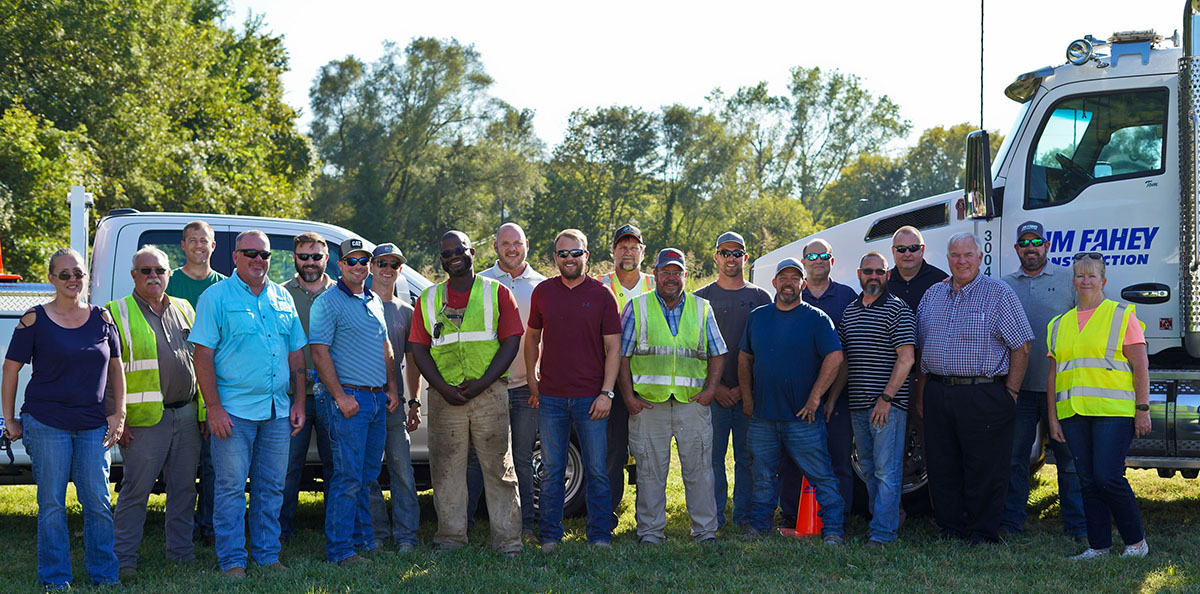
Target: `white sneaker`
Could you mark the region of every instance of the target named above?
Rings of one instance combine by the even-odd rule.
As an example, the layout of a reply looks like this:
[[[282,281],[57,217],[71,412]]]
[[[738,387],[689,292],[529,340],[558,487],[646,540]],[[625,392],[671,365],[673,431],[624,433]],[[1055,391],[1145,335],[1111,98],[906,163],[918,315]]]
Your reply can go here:
[[[1121,556],[1124,557],[1144,557],[1148,554],[1149,548],[1144,538],[1143,540],[1136,544],[1127,546]]]
[[[1109,549],[1099,550],[1088,548],[1086,551],[1068,558],[1072,560],[1086,560],[1098,558],[1109,554]]]

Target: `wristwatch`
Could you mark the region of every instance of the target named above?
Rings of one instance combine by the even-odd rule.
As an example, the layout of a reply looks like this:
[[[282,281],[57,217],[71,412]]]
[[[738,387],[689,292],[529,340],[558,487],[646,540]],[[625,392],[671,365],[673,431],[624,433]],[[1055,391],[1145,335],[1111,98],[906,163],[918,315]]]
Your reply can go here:
[[[1150,409],[1150,405],[1148,404],[1136,404],[1135,408],[1136,408],[1137,411],[1149,411]]]
[[[606,395],[610,400],[614,399],[615,395],[614,391],[610,390],[606,391],[602,391],[601,393],[602,395]]]
[[[888,402],[888,403],[892,402],[893,398],[893,397],[889,395],[885,392],[880,392],[879,396],[884,402]]]
[[[419,407],[421,404],[420,400],[414,398],[408,401],[408,405],[411,407]]]

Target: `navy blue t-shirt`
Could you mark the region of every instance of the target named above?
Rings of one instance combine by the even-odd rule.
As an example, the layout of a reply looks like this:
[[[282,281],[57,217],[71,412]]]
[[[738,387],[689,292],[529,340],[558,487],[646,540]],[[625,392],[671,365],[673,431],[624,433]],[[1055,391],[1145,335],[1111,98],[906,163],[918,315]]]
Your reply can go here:
[[[753,378],[754,418],[775,421],[798,421],[796,415],[807,402],[824,357],[833,352],[841,350],[841,345],[832,320],[824,312],[801,301],[793,310],[781,311],[773,303],[758,307],[751,312],[740,345],[740,350],[754,356]]]

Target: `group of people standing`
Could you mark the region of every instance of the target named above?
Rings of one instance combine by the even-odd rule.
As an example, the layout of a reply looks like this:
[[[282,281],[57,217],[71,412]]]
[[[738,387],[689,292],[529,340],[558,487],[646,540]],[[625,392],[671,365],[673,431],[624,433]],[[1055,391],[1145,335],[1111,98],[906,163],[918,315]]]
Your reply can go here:
[[[1090,542],[1083,560],[1108,553],[1114,518],[1131,556],[1148,553],[1133,494],[1123,476],[1123,459],[1132,437],[1149,431],[1146,343],[1132,306],[1105,300],[1103,255],[1077,253],[1071,272],[1047,264],[1045,232],[1036,221],[1018,227],[1019,270],[999,281],[980,274],[981,245],[971,233],[953,235],[947,246],[949,274],[925,261],[922,234],[910,226],[894,233],[890,256],[872,251],[858,258],[860,292],[832,280],[833,247],[819,238],[776,266],[771,294],[745,280],[746,240],[730,230],[714,241],[717,280],[691,293],[685,290],[689,266],[680,249],[658,251],[651,276],[641,271],[645,245],[639,228],[625,224],[612,235],[613,273],[589,277],[589,238],[572,228],[556,235],[552,255],[558,274],[546,279],[527,263],[529,243],[520,227],[509,222],[495,233],[496,265],[476,274],[476,249],[466,234],[451,230],[440,239],[440,263],[449,278],[425,289],[411,307],[400,248],[353,238],[340,243],[337,280],[325,274],[329,248],[322,236],[305,232],[293,240],[294,279],[281,286],[267,279],[272,254],[267,235],[253,230],[237,235],[229,279],[210,269],[214,231],[200,220],[184,228],[185,265],[171,271],[166,253],[147,245],[132,257],[134,292],[103,307],[88,306],[82,257],[61,249],[48,262],[57,297],[23,316],[4,362],[3,409],[8,437],[25,438],[38,488],[38,572],[43,585],[60,588],[72,582],[64,501],[67,479],[74,480],[85,515],[85,562],[90,580],[104,585],[135,575],[148,497],[160,473],[166,488],[166,554],[171,560],[192,560],[194,539],[215,543],[219,567],[230,578],[243,577],[248,563],[280,571],[280,545],[292,535],[301,474],[314,430],[326,481],[326,560],[358,565],[389,540],[402,552],[417,546],[418,504],[407,435],[421,424],[420,406],[426,405],[438,552],[464,547],[477,499],[485,497],[494,549],[511,558],[529,537],[550,553],[561,544],[568,444],[574,432],[582,455],[589,544],[607,548],[613,535],[630,454],[637,466],[636,526],[638,541],[651,546],[665,541],[667,479],[673,441],[677,450],[694,541],[715,542],[730,496],[724,461],[732,440],[734,467],[731,519],[752,539],[795,521],[802,477],[814,485],[826,545],[842,544],[853,496],[852,440],[870,500],[869,548],[895,541],[904,516],[900,495],[910,433],[923,434],[936,523],[944,536],[981,544],[1021,531],[1028,492],[1028,457],[1037,423],[1047,412],[1067,533]],[[120,444],[125,469],[114,512],[108,499],[108,447]],[[16,374],[25,363],[34,367],[19,420],[14,414]],[[543,468],[535,510],[532,451],[540,436]],[[382,458],[391,477],[390,511],[378,486]]]

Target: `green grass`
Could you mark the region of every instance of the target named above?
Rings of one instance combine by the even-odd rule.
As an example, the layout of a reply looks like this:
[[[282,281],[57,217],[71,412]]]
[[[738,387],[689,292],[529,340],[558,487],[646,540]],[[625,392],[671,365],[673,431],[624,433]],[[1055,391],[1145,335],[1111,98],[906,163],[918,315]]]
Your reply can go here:
[[[1092,562],[1071,562],[1065,558],[1082,548],[1062,534],[1054,469],[1048,466],[1035,479],[1026,534],[999,545],[974,547],[939,541],[928,517],[911,517],[901,530],[900,541],[879,552],[864,548],[866,520],[853,516],[848,544],[840,549],[825,548],[815,539],[789,539],[778,536],[750,542],[724,530],[718,545],[692,545],[676,459],[669,497],[667,543],[655,548],[636,544],[632,488],[628,489],[611,550],[596,550],[585,544],[582,519],[568,520],[565,545],[552,555],[544,555],[530,542],[522,555],[510,562],[490,552],[486,519],[481,519],[470,534],[471,547],[440,556],[433,553],[430,543],[435,526],[431,492],[422,493],[421,547],[414,553],[383,552],[371,564],[348,570],[324,562],[321,502],[313,493],[302,496],[296,537],[284,548],[281,560],[292,569],[278,574],[252,567],[245,581],[231,584],[218,573],[213,548],[197,546],[197,562],[182,565],[166,561],[163,555],[163,495],[153,496],[138,576],[124,581],[129,592],[253,592],[308,593],[426,591],[457,592],[706,592],[719,591],[758,592],[808,591],[865,593],[870,592],[1200,592],[1200,533],[1194,525],[1200,513],[1200,481],[1179,478],[1160,479],[1151,471],[1129,471],[1147,529],[1151,552],[1146,559],[1130,560],[1115,557]],[[33,487],[0,487],[0,537],[7,557],[0,564],[0,592],[36,591],[36,507]],[[81,536],[74,537],[72,552],[77,584],[84,584]],[[74,534],[83,528],[78,505],[69,494],[70,526]]]

